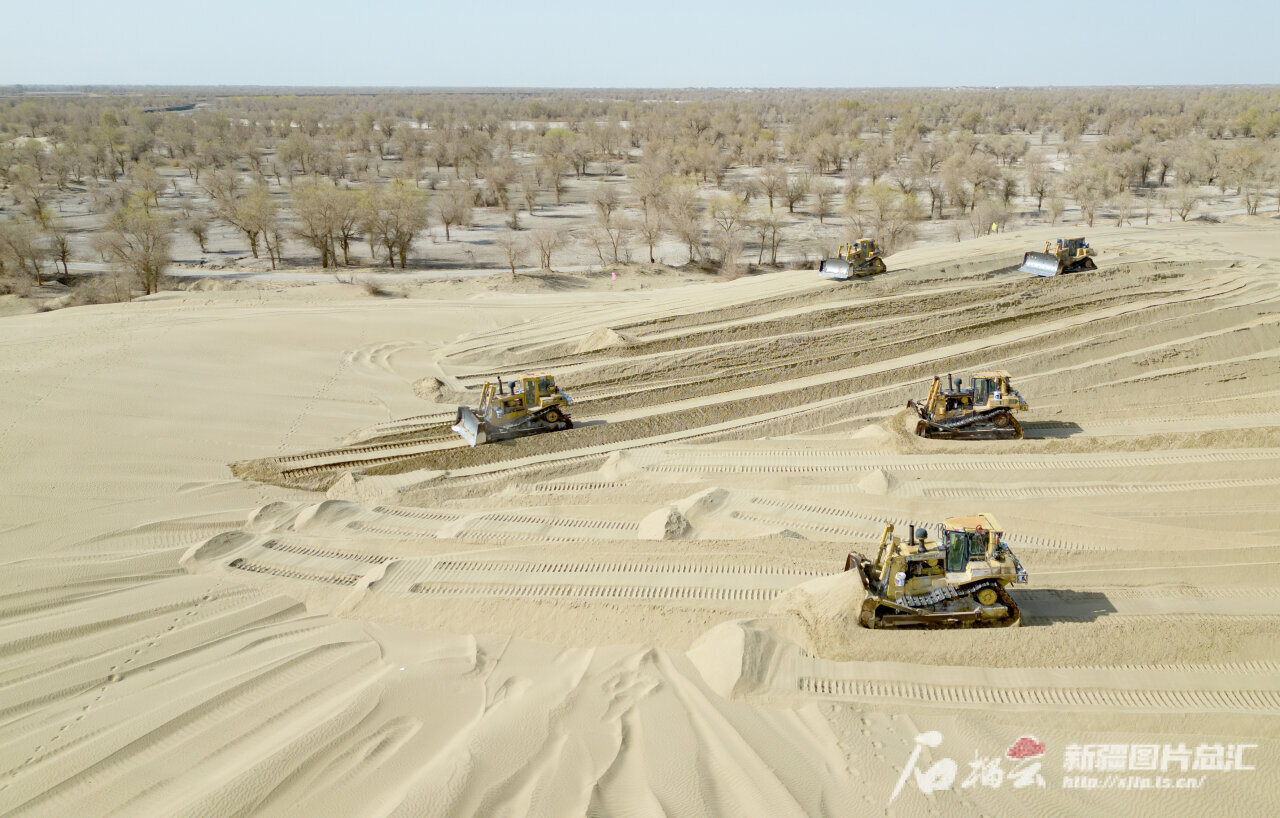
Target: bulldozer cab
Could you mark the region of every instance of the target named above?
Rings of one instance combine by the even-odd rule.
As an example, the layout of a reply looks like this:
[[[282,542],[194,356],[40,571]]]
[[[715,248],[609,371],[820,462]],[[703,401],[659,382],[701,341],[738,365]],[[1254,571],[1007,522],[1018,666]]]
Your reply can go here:
[[[533,408],[542,407],[549,399],[552,403],[562,396],[556,384],[553,376],[542,374],[523,376],[524,395],[526,406]]]
[[[869,238],[862,238],[850,246],[850,255],[865,260],[879,253],[874,240]]]
[[[964,562],[973,559],[991,559],[1001,538],[1001,531],[996,520],[990,515],[986,513],[948,519],[943,524],[944,537],[948,550],[948,565],[950,567],[953,547],[959,553],[964,555]]]
[[[974,407],[979,408],[999,406],[1008,403],[1016,394],[1011,385],[1009,372],[1001,370],[974,373],[971,379],[971,389]],[[1020,409],[1022,403],[1021,398],[1017,397],[1017,402]]]

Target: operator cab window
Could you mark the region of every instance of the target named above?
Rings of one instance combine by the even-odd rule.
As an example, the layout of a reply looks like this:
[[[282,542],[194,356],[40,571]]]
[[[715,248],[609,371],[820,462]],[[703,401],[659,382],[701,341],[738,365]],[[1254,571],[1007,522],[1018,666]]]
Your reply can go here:
[[[982,378],[976,378],[972,380],[974,391],[973,400],[975,405],[981,405],[986,403],[991,389],[991,383],[990,379]]]

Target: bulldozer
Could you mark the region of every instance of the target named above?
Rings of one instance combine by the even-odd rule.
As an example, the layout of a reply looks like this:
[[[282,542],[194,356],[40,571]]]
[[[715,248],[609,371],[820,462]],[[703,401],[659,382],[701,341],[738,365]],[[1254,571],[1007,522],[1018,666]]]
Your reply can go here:
[[[894,525],[886,524],[874,562],[856,553],[849,553],[844,569],[857,571],[866,593],[859,615],[859,624],[869,629],[902,627],[947,628],[1016,626],[1020,621],[1020,611],[1006,589],[1011,584],[1027,584],[1028,574],[1002,537],[1002,528],[990,513],[948,518],[939,527],[936,538],[930,539],[928,529],[908,527],[908,541],[894,535]]]
[[[1009,372],[1002,370],[973,373],[968,389],[964,387],[963,378],[955,379],[948,373],[946,388],[942,387],[940,376],[934,377],[928,396],[923,402],[908,400],[907,407],[915,411],[919,418],[915,431],[921,437],[940,439],[996,440],[1019,439],[1023,436],[1022,426],[1013,415],[1013,411],[1028,411],[1026,400],[1012,387]]]
[[[573,425],[565,409],[572,403],[571,398],[559,389],[553,376],[545,374],[529,374],[508,383],[506,390],[500,376],[495,383],[485,382],[477,408],[462,406],[457,409],[456,423],[450,428],[473,447],[494,441],[553,431],[570,429]]]
[[[1030,252],[1025,253],[1022,265],[1018,269],[1019,271],[1044,277],[1050,277],[1063,273],[1097,269],[1096,264],[1091,257],[1095,252],[1085,241],[1084,237],[1046,241],[1044,253]]]
[[[887,268],[880,254],[880,250],[873,239],[863,238],[848,244],[840,244],[836,257],[823,260],[820,265],[819,273],[821,277],[842,281],[846,281],[855,276],[860,277],[885,272]]]

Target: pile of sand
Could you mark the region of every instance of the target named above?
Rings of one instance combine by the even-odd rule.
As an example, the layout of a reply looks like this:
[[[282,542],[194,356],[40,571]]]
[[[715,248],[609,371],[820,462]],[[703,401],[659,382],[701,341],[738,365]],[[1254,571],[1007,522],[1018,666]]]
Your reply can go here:
[[[779,595],[770,608],[770,613],[782,620],[782,630],[811,654],[820,657],[848,656],[852,636],[859,628],[858,619],[865,592],[855,571],[847,571],[816,579],[796,586]]]
[[[607,327],[601,327],[587,335],[574,346],[573,351],[579,354],[586,354],[611,349],[616,349],[629,346],[636,342],[634,338]]]
[[[435,377],[428,376],[413,382],[412,387],[414,394],[426,402],[445,405],[460,405],[465,402],[466,395],[452,389],[442,381]]]

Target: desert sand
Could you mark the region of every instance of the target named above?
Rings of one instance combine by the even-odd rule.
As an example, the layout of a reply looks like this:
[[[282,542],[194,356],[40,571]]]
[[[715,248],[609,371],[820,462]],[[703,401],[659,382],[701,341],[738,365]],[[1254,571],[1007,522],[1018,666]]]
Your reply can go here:
[[[375,298],[334,283],[197,290],[0,320],[0,652],[0,813],[16,815],[443,815],[1276,814],[1280,805],[1280,317],[1280,231],[1273,217],[1091,231],[1100,270],[1039,280],[1011,269],[1050,234],[1037,229],[900,252],[885,275],[838,285],[805,270],[674,286],[598,276],[421,284],[406,298]],[[842,568],[849,550],[871,550],[885,522],[927,524],[980,510],[997,514],[1031,578],[1012,592],[1024,615],[1019,629],[874,632],[853,625],[860,588]],[[901,409],[934,375],[1006,367],[1031,405],[1024,440],[1002,443],[919,440]],[[457,403],[471,401],[483,380],[531,369],[551,370],[574,399],[575,430],[469,449],[447,431]],[[1194,788],[1069,787],[1071,747],[1244,745],[1245,770],[1188,770]],[[1004,752],[1024,735],[1044,745],[1039,781],[968,777],[982,757],[1016,768]],[[955,780],[929,794],[907,773],[952,758]],[[909,763],[919,735],[939,739]]]

